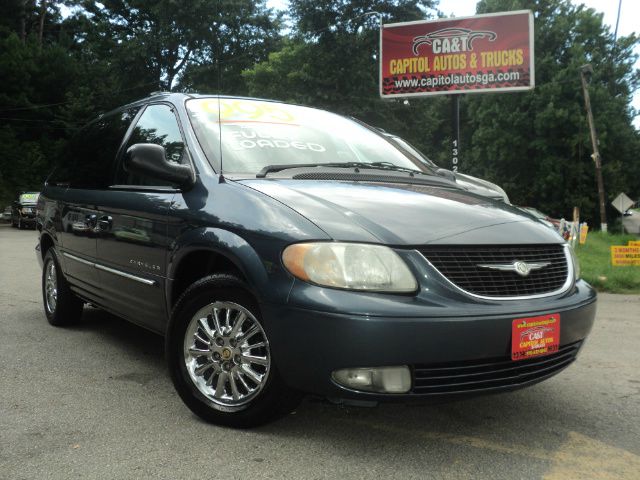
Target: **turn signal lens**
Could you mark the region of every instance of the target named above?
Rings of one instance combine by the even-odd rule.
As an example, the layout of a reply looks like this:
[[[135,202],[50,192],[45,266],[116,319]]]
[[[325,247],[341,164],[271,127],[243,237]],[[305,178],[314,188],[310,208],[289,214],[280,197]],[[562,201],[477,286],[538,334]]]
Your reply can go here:
[[[285,267],[296,277],[302,280],[324,286],[347,289],[403,293],[416,291],[417,287],[417,282],[405,263],[393,250],[385,246],[363,244],[322,242],[324,243],[304,243],[291,245],[285,249],[282,256]]]

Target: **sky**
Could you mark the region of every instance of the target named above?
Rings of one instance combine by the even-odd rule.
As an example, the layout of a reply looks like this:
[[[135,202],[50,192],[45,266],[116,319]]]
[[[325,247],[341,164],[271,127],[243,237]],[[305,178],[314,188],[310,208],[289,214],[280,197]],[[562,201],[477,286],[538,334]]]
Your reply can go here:
[[[634,32],[638,33],[640,29],[640,0],[622,0],[621,5],[621,11],[618,29],[618,36],[625,36]],[[578,4],[583,4],[599,12],[604,13],[604,23],[610,26],[612,33],[615,28],[619,2],[615,0],[575,0],[571,3]],[[454,16],[458,17],[475,15],[476,0],[440,0],[438,9],[448,16]],[[286,10],[288,2],[287,0],[267,0],[268,6],[282,10]],[[640,91],[634,95],[632,104],[636,110],[640,110]],[[640,129],[640,116],[636,116],[634,123],[635,127]],[[636,64],[636,68],[640,68],[640,60]],[[640,47],[638,47],[635,52],[640,54]]]

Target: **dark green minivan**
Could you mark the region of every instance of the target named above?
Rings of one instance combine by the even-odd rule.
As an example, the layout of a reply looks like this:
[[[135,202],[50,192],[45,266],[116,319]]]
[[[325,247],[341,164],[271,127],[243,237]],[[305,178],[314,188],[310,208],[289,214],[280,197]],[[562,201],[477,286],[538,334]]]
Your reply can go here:
[[[167,365],[177,391],[189,408],[208,421],[238,427],[257,426],[293,409],[303,394],[316,394],[342,403],[413,402],[506,391],[534,384],[560,372],[574,361],[593,325],[597,294],[582,280],[571,247],[550,228],[506,203],[477,195],[409,155],[386,136],[364,124],[322,110],[256,99],[180,94],[158,94],[103,115],[80,131],[44,188],[37,205],[38,258],[43,266],[42,287],[45,313],[50,324],[62,326],[79,321],[87,302],[165,336]]]

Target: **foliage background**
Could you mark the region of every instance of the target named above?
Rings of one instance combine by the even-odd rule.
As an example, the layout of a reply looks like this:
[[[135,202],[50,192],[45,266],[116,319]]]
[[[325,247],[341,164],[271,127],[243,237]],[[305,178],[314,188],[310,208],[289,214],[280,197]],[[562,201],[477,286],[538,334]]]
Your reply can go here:
[[[21,190],[38,190],[52,167],[52,161],[79,127],[98,114],[158,90],[190,91],[259,96],[325,108],[358,118],[406,138],[443,167],[449,168],[451,99],[438,96],[404,102],[378,99],[378,18],[369,12],[380,12],[385,23],[438,17],[437,0],[291,0],[288,13],[269,10],[263,0],[104,0],[99,3],[87,0],[4,0],[0,24],[0,201],[6,204]],[[600,143],[607,200],[624,190],[631,198],[640,199],[640,133],[632,125],[631,95],[639,86],[640,72],[633,68],[637,36],[617,38],[617,43],[597,12],[572,4],[567,0],[481,0],[476,9],[480,13],[531,8],[535,16],[536,89],[526,93],[468,95],[461,98],[462,171],[491,180],[503,186],[515,204],[534,206],[556,217],[569,217],[575,204],[592,226],[598,222],[596,185],[588,129],[580,85],[579,66],[591,62],[595,71],[589,88]]]

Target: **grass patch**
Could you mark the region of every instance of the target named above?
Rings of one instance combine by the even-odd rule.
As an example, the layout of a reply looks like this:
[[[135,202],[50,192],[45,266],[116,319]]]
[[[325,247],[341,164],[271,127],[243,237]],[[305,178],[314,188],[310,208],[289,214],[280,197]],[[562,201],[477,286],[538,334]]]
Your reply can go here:
[[[589,232],[586,243],[582,245],[576,244],[576,252],[581,266],[581,277],[599,291],[615,293],[631,293],[640,294],[640,266],[630,266],[612,267],[611,262],[610,245],[627,245],[629,240],[639,240],[638,236],[595,232]]]

